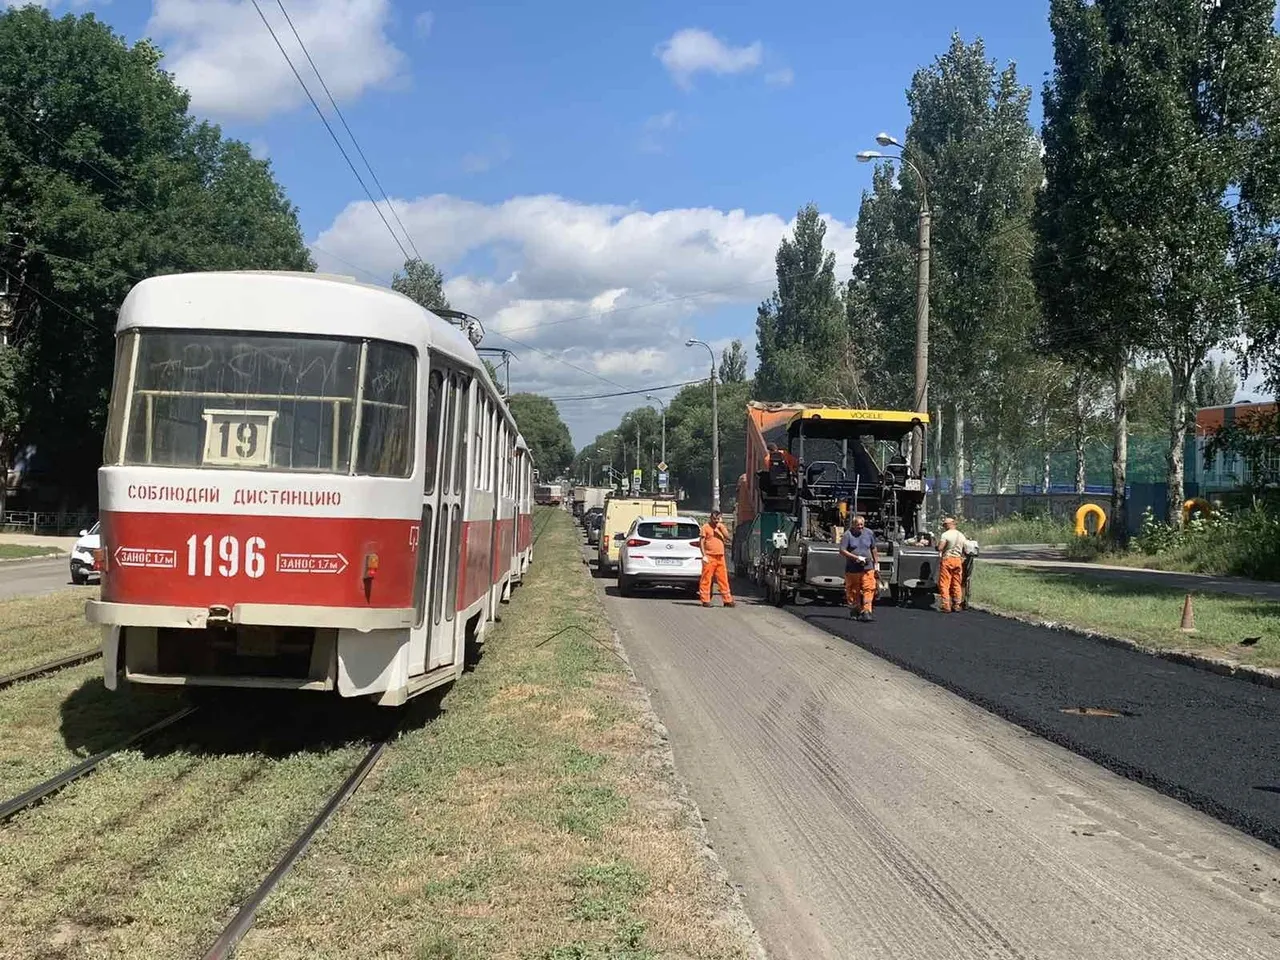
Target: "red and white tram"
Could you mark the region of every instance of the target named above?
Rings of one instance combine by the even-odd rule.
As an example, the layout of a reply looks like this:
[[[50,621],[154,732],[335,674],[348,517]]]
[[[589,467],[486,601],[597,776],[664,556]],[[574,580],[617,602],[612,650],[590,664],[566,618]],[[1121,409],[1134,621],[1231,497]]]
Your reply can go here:
[[[274,271],[158,276],[135,285],[119,312],[114,380],[100,483],[102,600],[88,602],[86,616],[103,627],[106,686],[127,682],[321,690],[395,705],[456,677],[482,644],[487,626],[532,562],[533,463],[510,413],[465,333],[396,292],[338,277]]]

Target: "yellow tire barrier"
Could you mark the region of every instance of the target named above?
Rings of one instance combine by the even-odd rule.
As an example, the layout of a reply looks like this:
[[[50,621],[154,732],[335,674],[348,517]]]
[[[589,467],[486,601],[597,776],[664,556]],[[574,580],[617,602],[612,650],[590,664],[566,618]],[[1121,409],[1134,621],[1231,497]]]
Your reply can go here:
[[[1206,517],[1210,516],[1212,512],[1212,507],[1206,500],[1199,498],[1191,498],[1186,500],[1182,506],[1182,521],[1184,525],[1190,520],[1191,514],[1194,510],[1199,510],[1202,515]]]
[[[1105,511],[1096,504],[1088,503],[1080,506],[1075,515],[1075,535],[1081,537],[1089,535],[1091,531],[1087,528],[1087,521],[1090,516],[1096,517],[1097,529],[1093,533],[1101,536],[1106,526],[1107,520]]]

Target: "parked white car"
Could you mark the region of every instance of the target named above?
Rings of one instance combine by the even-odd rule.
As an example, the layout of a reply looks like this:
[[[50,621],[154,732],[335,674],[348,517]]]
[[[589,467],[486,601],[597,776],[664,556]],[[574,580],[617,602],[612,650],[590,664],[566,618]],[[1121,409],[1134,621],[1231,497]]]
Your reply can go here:
[[[94,557],[93,552],[100,548],[100,523],[96,521],[92,528],[80,531],[80,536],[73,547],[70,558],[70,574],[72,582],[78,585],[86,584],[90,578],[100,579],[100,573],[93,569]]]
[[[638,586],[666,585],[679,587],[695,595],[702,572],[702,555],[699,543],[700,527],[697,521],[690,517],[646,516],[634,520],[620,549],[618,588],[622,595],[628,595]]]

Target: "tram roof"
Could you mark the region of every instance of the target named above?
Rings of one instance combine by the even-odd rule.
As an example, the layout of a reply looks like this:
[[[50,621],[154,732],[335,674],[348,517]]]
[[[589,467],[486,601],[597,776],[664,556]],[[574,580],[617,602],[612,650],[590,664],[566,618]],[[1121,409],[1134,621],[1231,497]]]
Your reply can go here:
[[[460,329],[396,291],[343,276],[285,271],[214,271],[156,276],[137,283],[124,300],[119,313],[116,331],[144,327],[368,337],[438,349],[466,361],[469,366],[481,367],[472,344]]]

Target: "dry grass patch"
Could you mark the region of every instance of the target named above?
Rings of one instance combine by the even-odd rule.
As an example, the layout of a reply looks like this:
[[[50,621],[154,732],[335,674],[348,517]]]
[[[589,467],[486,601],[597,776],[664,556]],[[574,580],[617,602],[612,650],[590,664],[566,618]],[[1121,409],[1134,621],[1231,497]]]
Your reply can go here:
[[[360,791],[266,908],[238,955],[245,958],[299,957],[521,958],[544,960],[669,957],[729,958],[749,955],[746,938],[727,919],[728,890],[712,878],[688,811],[677,799],[654,732],[643,719],[641,702],[612,644],[612,632],[591,583],[578,560],[576,534],[563,513],[541,514],[536,567],[487,643],[482,663],[447,695],[440,717],[403,735],[389,751],[375,779]]]

